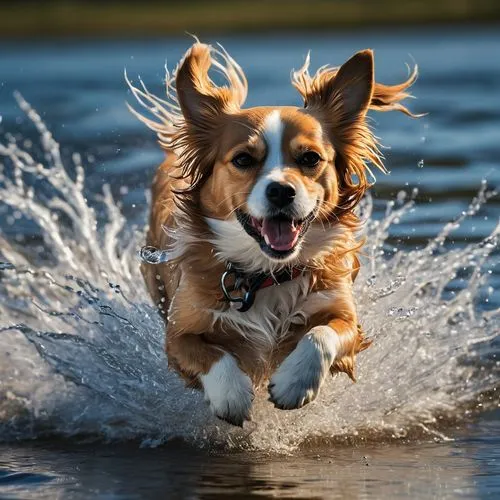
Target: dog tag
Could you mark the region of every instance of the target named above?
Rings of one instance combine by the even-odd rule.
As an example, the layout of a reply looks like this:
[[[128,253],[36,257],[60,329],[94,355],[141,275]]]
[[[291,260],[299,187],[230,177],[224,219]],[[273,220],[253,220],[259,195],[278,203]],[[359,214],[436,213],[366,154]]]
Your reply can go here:
[[[142,261],[146,263],[155,265],[168,262],[170,259],[168,250],[161,250],[153,246],[145,246],[140,249],[139,256]]]

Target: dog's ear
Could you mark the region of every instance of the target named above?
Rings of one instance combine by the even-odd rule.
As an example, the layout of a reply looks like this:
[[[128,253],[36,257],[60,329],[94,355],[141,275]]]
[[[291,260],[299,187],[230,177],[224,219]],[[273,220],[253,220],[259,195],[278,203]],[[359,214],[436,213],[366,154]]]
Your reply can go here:
[[[188,51],[176,72],[176,87],[177,100],[183,115],[183,122],[173,142],[182,158],[183,176],[190,179],[193,189],[202,183],[210,174],[217,151],[215,147],[218,143],[219,131],[224,122],[224,117],[239,111],[247,96],[247,83],[244,73],[238,65],[223,49],[218,50],[202,43],[195,43]],[[208,73],[212,65],[225,79],[228,85],[216,86],[210,78]]]
[[[176,74],[176,86],[177,96],[181,109],[186,121],[191,122],[198,123],[202,122],[204,118],[209,118],[223,109],[219,101],[216,88],[208,76],[208,72],[212,63],[209,46],[197,42],[188,51],[181,62]]]
[[[205,44],[195,43],[186,54],[176,73],[176,88],[178,100],[184,117],[187,122],[204,126],[219,115],[226,113],[233,113],[239,110],[246,97],[246,81],[243,73],[233,60],[225,52],[217,51]],[[212,66],[220,71],[228,82],[228,86],[217,87],[207,74]],[[219,59],[211,58],[214,53]]]
[[[386,173],[378,146],[378,142],[366,122],[366,114],[369,109],[380,111],[398,110],[410,116],[415,116],[400,102],[410,96],[406,91],[415,82],[417,75],[417,67],[406,81],[398,85],[390,86],[379,84],[374,79],[374,66],[373,51],[365,50],[356,54],[339,68],[322,67],[312,77],[309,73],[309,55],[302,68],[292,73],[292,82],[304,99],[305,112],[309,113],[318,119],[333,145],[336,153],[335,165],[339,180],[340,198],[339,212],[350,211],[359,201],[370,184],[366,171],[374,178],[370,164]]]
[[[318,110],[322,115],[328,115],[328,121],[335,122],[338,126],[349,124],[364,116],[371,102],[374,86],[374,69],[373,54],[371,50],[365,50],[357,53],[335,72],[324,72],[317,75],[317,79],[304,97],[306,109]]]
[[[293,83],[303,96],[306,111],[316,117],[321,124],[325,133],[329,138],[336,152],[335,163],[339,186],[339,201],[336,210],[337,217],[352,210],[362,197],[370,184],[367,177],[368,162],[374,163],[379,169],[384,169],[377,147],[376,140],[367,127],[365,117],[370,105],[374,90],[374,70],[373,51],[365,50],[357,53],[339,68],[320,68],[314,76],[310,77],[308,71],[308,59],[302,69],[293,74]]]
[[[341,89],[343,85],[348,84],[350,80],[353,84],[357,77],[364,80],[358,82],[351,89],[345,88],[344,96],[351,98],[351,102],[356,101],[356,97],[360,98],[357,102],[362,103],[362,107],[367,107],[361,96],[367,94],[367,88],[362,86],[363,81],[366,86],[370,80],[373,88],[368,108],[377,111],[400,111],[412,117],[418,117],[423,115],[415,115],[401,103],[412,95],[406,91],[416,82],[418,74],[418,66],[414,67],[407,80],[397,85],[385,85],[374,81],[374,68],[373,51],[365,50],[357,53],[340,68],[323,67],[319,69],[315,75],[311,77],[308,70],[310,61],[309,55],[302,68],[293,72],[292,82],[304,99],[304,107],[309,108],[326,104],[328,96],[334,95],[334,88]]]

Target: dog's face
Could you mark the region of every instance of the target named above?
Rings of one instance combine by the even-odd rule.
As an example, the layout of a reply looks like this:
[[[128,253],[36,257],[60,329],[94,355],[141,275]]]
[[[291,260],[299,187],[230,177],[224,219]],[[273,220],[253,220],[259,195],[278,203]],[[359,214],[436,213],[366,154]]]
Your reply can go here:
[[[211,59],[211,49],[205,45],[195,44],[186,55],[176,74],[176,92],[184,120],[172,141],[179,156],[184,175],[190,179],[202,212],[213,232],[216,245],[225,259],[243,263],[248,267],[264,269],[313,258],[317,252],[331,249],[338,219],[357,204],[368,184],[365,171],[367,160],[383,170],[375,139],[365,123],[365,116],[369,107],[394,109],[415,76],[399,87],[378,86],[378,95],[374,83],[373,53],[368,50],[358,53],[338,69],[320,70],[312,79],[307,72],[307,65],[294,76],[294,84],[304,98],[304,108],[288,107],[261,107],[242,109],[241,105],[246,97],[246,81],[240,68],[224,53],[222,62]],[[226,87],[216,87],[207,75],[211,64],[223,71],[230,85]]]
[[[280,108],[255,108],[241,111],[226,118],[220,126],[219,141],[213,170],[201,190],[201,202],[207,216],[218,221],[228,221],[232,228],[242,230],[246,233],[247,239],[242,235],[237,239],[243,252],[248,245],[259,250],[271,261],[288,262],[297,258],[305,238],[312,223],[320,224],[321,217],[333,212],[338,203],[338,184],[334,161],[335,153],[334,148],[318,119],[300,108],[284,107]],[[234,235],[230,235],[232,242],[220,243],[226,247],[235,245]],[[214,230],[222,224],[213,221]]]

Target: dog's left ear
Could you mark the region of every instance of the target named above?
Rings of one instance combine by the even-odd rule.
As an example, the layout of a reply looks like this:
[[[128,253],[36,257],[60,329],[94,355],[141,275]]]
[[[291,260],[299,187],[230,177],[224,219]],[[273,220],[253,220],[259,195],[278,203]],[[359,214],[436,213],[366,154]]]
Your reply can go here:
[[[366,124],[366,114],[370,106],[374,91],[374,70],[373,51],[365,50],[357,53],[339,68],[322,68],[311,78],[308,72],[309,57],[302,69],[294,73],[292,81],[303,97],[306,111],[316,117],[321,124],[325,133],[329,138],[336,152],[335,163],[339,184],[340,196],[336,211],[337,216],[352,209],[360,200],[370,184],[366,174],[369,162],[384,170],[376,141]]]
[[[407,80],[395,85],[384,85],[374,80],[374,64],[373,51],[367,49],[357,53],[340,68],[323,67],[318,70],[315,75],[311,76],[308,71],[310,60],[308,56],[303,67],[292,73],[292,83],[302,96],[304,100],[305,109],[322,109],[330,113],[335,110],[334,104],[344,99],[346,105],[344,109],[350,117],[356,116],[356,110],[360,111],[360,116],[369,109],[377,111],[399,111],[411,117],[418,117],[423,116],[414,114],[401,103],[412,96],[407,91],[416,81],[418,74],[418,66],[414,67]],[[371,97],[367,103],[369,94]]]
[[[406,81],[396,85],[384,85],[374,81],[374,59],[372,50],[364,50],[357,53],[339,68],[322,67],[312,77],[309,73],[309,55],[302,68],[292,73],[292,83],[304,99],[305,112],[309,113],[317,118],[334,147],[336,154],[335,165],[338,176],[341,195],[338,212],[351,210],[359,201],[370,184],[367,172],[374,178],[370,165],[386,173],[376,139],[366,122],[367,110],[386,111],[396,110],[415,117],[401,102],[411,95],[406,91],[415,82],[418,72],[416,66]]]
[[[365,50],[357,53],[341,66],[338,71],[326,72],[318,74],[304,97],[306,108],[319,112],[325,120],[339,127],[349,125],[365,115],[371,103],[374,86],[374,70],[373,51]]]

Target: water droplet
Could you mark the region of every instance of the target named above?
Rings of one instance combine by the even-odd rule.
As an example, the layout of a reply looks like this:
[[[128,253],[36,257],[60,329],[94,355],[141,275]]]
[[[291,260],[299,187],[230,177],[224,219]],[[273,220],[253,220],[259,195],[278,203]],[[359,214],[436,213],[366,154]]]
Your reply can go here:
[[[397,199],[398,203],[403,204],[407,197],[407,192],[403,190],[402,190],[397,193]]]

